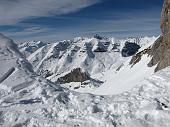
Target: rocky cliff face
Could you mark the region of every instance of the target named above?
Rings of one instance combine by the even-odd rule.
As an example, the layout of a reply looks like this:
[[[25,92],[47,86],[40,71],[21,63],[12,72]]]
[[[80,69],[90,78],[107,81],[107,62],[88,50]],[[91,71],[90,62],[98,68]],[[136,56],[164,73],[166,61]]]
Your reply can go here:
[[[155,67],[155,72],[167,67],[170,66],[170,0],[164,0],[163,8],[162,10],[161,17],[161,21],[160,25],[162,33],[162,34],[156,41],[153,45],[146,50],[138,53],[133,57],[130,63],[130,64],[134,64],[138,62],[140,59],[143,53],[144,52],[144,54],[147,54],[152,57],[151,61],[148,64],[149,68],[150,67],[157,65],[156,69]]]
[[[162,33],[164,37],[165,40],[168,41],[168,36],[170,33],[169,27],[170,25],[170,0],[164,0],[164,3],[161,15],[161,27]]]
[[[155,70],[156,71],[160,70],[168,66],[170,66],[170,0],[165,0],[164,3],[161,15],[161,22],[160,26],[161,28],[162,34],[152,47],[149,53],[149,55],[153,56],[153,57],[149,64],[147,65],[149,66],[153,66],[157,64],[157,66]]]

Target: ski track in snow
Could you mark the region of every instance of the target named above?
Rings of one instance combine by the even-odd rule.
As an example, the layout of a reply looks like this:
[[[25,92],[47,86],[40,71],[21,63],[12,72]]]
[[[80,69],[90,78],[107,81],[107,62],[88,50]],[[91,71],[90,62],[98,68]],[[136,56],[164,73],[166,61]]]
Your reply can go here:
[[[9,77],[15,70],[15,68],[14,67],[10,68],[1,78],[0,76],[0,83],[1,83]]]

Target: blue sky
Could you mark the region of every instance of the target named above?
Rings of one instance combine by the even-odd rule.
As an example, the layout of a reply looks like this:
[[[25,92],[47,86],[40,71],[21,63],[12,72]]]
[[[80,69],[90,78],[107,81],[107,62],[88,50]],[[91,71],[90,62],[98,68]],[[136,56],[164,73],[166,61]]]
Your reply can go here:
[[[70,39],[74,37],[81,36],[92,36],[95,34],[100,34],[104,36],[120,37],[139,36],[145,36],[160,35],[160,29],[159,25],[160,21],[160,16],[163,0],[61,0],[63,1],[55,0],[0,0],[0,32],[1,32],[11,37],[15,40],[21,40],[28,41],[32,40],[53,41],[57,40]]]

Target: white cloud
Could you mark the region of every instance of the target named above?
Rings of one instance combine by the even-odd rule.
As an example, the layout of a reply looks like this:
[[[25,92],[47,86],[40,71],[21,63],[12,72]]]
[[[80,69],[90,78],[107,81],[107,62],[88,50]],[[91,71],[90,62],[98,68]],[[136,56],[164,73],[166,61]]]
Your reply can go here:
[[[0,25],[10,24],[14,24],[27,18],[33,17],[37,17],[53,15],[58,15],[73,12],[85,7],[89,6],[98,2],[101,0],[0,0]]]

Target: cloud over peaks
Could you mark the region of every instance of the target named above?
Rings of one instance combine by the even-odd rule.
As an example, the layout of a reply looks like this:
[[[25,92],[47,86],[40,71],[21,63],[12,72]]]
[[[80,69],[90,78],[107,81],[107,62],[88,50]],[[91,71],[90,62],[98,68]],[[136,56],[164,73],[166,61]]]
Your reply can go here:
[[[44,16],[57,15],[64,14],[76,11],[80,9],[91,5],[96,3],[100,1],[101,0],[0,0],[0,25],[13,24],[14,24],[28,18],[33,17],[39,17]]]

